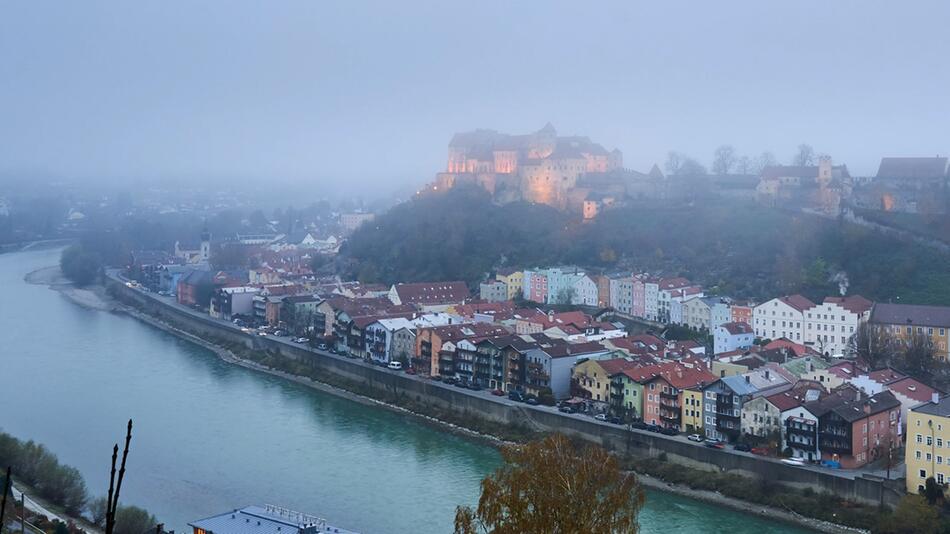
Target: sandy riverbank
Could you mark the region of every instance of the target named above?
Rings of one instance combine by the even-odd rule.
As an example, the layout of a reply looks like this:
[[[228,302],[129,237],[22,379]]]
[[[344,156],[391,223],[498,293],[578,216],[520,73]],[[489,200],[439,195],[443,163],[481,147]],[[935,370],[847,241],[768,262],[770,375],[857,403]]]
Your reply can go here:
[[[28,283],[38,285],[47,285],[52,289],[58,291],[68,299],[85,308],[101,311],[114,311],[118,305],[106,293],[104,288],[99,284],[81,288],[76,286],[63,275],[59,266],[52,266],[31,271],[23,279]]]

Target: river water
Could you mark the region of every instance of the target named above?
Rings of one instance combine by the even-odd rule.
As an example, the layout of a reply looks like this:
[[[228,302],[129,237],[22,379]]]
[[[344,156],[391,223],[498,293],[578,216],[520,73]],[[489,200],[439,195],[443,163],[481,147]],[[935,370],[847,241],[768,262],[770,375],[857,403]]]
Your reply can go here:
[[[211,352],[127,316],[84,309],[48,287],[28,284],[22,279],[28,272],[58,263],[58,249],[0,255],[0,323],[4,340],[0,349],[0,428],[9,433],[45,444],[65,463],[79,468],[94,495],[106,493],[112,444],[122,439],[127,418],[135,419],[134,434],[122,502],[144,506],[178,532],[187,531],[186,522],[250,504],[277,504],[326,517],[331,524],[367,533],[451,533],[455,505],[476,503],[479,481],[500,463],[494,448],[430,427],[414,419],[367,406],[224,363]],[[650,492],[640,521],[644,532],[804,532],[793,527],[664,493]]]

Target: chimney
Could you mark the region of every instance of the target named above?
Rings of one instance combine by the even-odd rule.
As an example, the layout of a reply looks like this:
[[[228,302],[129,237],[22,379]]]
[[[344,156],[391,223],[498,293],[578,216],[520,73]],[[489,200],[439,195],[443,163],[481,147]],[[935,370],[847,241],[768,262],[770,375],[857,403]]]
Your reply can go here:
[[[746,383],[750,383],[750,378],[747,374],[745,377],[745,379]]]
[[[932,394],[931,402],[934,404],[939,404],[940,399],[939,397],[939,393],[935,391]]]
[[[769,370],[765,370],[765,371],[764,375],[766,380],[770,380],[770,374]]]

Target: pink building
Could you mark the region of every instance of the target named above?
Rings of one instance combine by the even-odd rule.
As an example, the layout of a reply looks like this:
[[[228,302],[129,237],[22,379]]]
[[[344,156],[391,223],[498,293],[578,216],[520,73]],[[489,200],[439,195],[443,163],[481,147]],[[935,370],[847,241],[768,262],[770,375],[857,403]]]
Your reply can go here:
[[[732,304],[730,307],[731,322],[752,324],[752,318],[754,305],[750,304]]]
[[[531,279],[530,300],[536,302],[543,303],[547,301],[548,289],[548,281],[547,276],[536,273],[534,273]]]
[[[646,276],[641,274],[634,276],[633,284],[632,299],[631,314],[635,317],[646,317],[645,294],[646,293],[645,288]]]

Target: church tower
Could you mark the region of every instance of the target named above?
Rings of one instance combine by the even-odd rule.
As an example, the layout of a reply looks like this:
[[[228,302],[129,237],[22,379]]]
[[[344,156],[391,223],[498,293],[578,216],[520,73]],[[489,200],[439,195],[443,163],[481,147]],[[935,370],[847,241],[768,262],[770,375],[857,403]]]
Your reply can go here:
[[[200,236],[201,241],[200,246],[200,260],[203,262],[208,262],[210,259],[210,247],[211,235],[207,228],[206,224]]]

